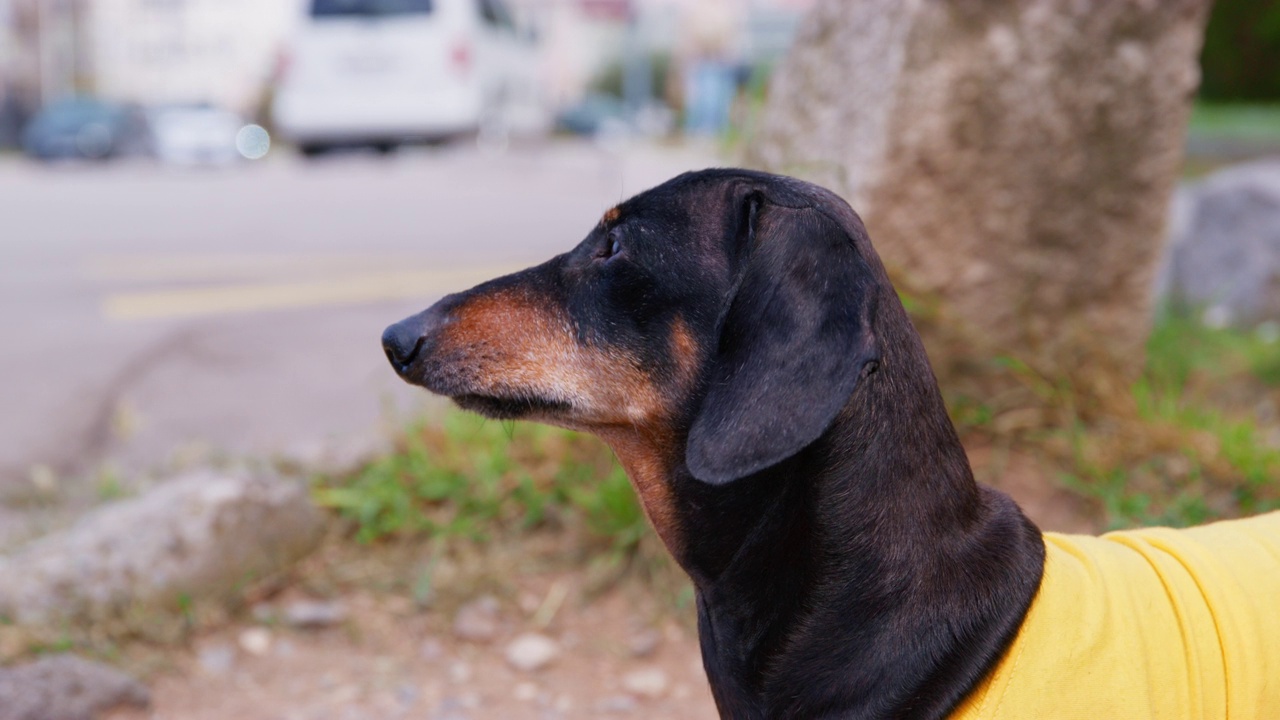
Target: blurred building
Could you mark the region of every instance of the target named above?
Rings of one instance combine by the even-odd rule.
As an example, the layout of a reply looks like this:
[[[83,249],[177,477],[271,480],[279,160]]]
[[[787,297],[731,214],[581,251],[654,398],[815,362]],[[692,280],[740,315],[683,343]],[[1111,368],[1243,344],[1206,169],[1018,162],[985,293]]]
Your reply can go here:
[[[44,103],[76,92],[141,103],[211,102],[248,113],[257,110],[291,32],[303,16],[307,0],[0,0],[0,102],[13,97],[29,112]],[[508,0],[520,25],[540,38],[546,95],[556,105],[580,98],[590,83],[625,54],[679,56],[683,25],[703,0]],[[734,59],[756,62],[783,52],[799,19],[813,0],[722,0],[733,12],[731,47]]]
[[[679,63],[682,55],[688,53],[690,20],[709,4],[708,0],[510,0],[518,17],[535,29],[543,44],[548,95],[560,104],[579,98],[590,84],[611,66],[625,60],[628,53],[663,58]],[[746,64],[768,64],[785,52],[804,13],[814,0],[716,0],[732,17],[725,45],[729,59]]]
[[[92,90],[103,97],[151,103],[208,102],[252,113],[274,68],[283,40],[299,16],[300,0],[90,0],[86,14],[84,38],[90,48]]]
[[[26,104],[42,104],[75,93],[146,103],[211,102],[244,111],[253,110],[272,71],[282,41],[298,17],[301,0],[1,0],[0,19],[6,18],[6,41],[0,48],[0,73],[6,86]]]

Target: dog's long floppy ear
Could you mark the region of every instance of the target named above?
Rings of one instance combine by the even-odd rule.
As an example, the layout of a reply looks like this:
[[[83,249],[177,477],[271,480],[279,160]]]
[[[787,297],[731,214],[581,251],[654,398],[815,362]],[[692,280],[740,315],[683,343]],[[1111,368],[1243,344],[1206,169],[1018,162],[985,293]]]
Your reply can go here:
[[[877,290],[871,270],[855,250],[851,232],[826,213],[813,208],[777,205],[758,191],[745,194],[738,209],[737,254],[742,257],[739,283],[720,320],[718,348],[710,372],[707,393],[689,432],[685,461],[694,477],[717,486],[768,468],[800,451],[824,433],[851,396],[859,380],[878,359],[877,343],[871,328]]]

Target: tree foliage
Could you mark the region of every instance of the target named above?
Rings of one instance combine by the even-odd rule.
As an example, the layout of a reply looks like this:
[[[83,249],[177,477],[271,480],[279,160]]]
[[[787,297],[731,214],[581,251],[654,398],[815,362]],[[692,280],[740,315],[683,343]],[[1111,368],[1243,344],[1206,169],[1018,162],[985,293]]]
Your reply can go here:
[[[1280,101],[1280,3],[1273,0],[1217,0],[1214,4],[1208,25],[1201,60],[1203,73],[1201,97],[1213,101]]]

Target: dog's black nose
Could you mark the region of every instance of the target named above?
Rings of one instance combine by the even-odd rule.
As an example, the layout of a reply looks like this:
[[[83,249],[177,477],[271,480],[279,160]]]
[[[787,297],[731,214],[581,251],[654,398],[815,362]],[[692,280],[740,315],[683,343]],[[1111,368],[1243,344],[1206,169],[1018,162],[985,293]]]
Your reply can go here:
[[[418,354],[424,337],[423,332],[424,328],[420,316],[414,316],[389,326],[382,335],[382,344],[388,359],[398,372],[403,372]]]
[[[446,325],[454,321],[451,311],[456,304],[456,296],[448,296],[429,308],[415,315],[409,317],[386,328],[382,336],[382,344],[387,357],[397,372],[403,376],[409,370],[411,365],[425,353],[429,354],[433,335]]]

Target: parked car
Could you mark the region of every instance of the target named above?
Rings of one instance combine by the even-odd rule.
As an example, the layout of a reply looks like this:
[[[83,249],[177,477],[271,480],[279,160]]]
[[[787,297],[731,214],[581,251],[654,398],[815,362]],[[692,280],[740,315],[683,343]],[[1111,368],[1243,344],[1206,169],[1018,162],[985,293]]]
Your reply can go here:
[[[0,88],[0,149],[19,147],[20,128],[24,125],[24,116],[23,109],[18,100],[11,95],[6,94]]]
[[[278,135],[296,144],[305,154],[316,154],[336,145],[369,145],[387,151],[406,141],[444,139],[506,122],[510,117],[530,117],[529,107],[538,105],[537,67],[534,42],[518,31],[500,0],[308,0],[306,19],[282,60],[271,112]]]
[[[149,137],[145,115],[140,107],[82,98],[53,103],[40,110],[23,130],[21,143],[25,154],[41,160],[72,159],[100,160],[115,157],[147,154]]]
[[[151,140],[151,151],[158,160],[167,164],[191,166],[198,165],[229,165],[240,160],[241,156],[236,143],[237,134],[245,124],[242,118],[231,111],[209,105],[163,105],[147,109],[147,115]]]

